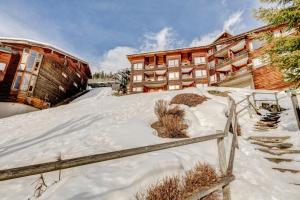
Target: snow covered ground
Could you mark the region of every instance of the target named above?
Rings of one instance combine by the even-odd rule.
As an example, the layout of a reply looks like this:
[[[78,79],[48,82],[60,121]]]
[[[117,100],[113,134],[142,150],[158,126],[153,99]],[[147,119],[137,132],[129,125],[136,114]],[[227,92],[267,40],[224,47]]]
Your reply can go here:
[[[156,120],[153,110],[156,100],[161,99],[169,100],[178,93],[192,92],[204,95],[211,99],[196,107],[192,108],[182,106],[186,111],[186,119],[190,127],[188,131],[191,137],[212,134],[224,128],[226,121],[225,112],[227,108],[227,98],[209,95],[205,89],[193,88],[181,91],[166,92],[130,95],[121,97],[111,96],[111,89],[95,89],[65,106],[0,119],[0,169],[15,167],[43,162],[56,160],[60,153],[64,159],[98,153],[106,152],[171,141],[171,139],[163,139],[156,136],[150,124]],[[45,174],[46,185],[50,185],[39,199],[65,199],[69,200],[90,199],[111,199],[118,200],[133,199],[136,192],[146,187],[149,183],[153,183],[163,176],[180,173],[193,167],[198,161],[208,162],[218,168],[216,140],[201,143],[100,163],[64,170],[63,169],[61,182],[53,184],[58,178],[58,171]],[[246,111],[241,114],[240,122],[242,129],[243,136],[239,138],[240,149],[236,153],[234,172],[236,179],[231,185],[232,195],[235,200],[245,199],[296,200],[300,199],[300,187],[289,183],[300,183],[300,174],[281,173],[270,169],[276,166],[284,166],[300,170],[300,162],[275,164],[263,159],[267,155],[258,151],[245,139],[249,136],[263,134],[252,130],[257,118],[250,119]],[[0,182],[0,199],[27,199],[32,197],[34,192],[34,182],[39,176],[33,176]],[[268,133],[272,135],[291,135],[290,141],[297,145],[293,148],[300,148],[300,133],[297,128],[292,109],[282,113],[282,118],[279,128]],[[236,100],[244,98],[251,91],[246,89],[238,89],[226,88]],[[283,98],[280,103],[287,108],[291,108],[289,98]],[[300,160],[297,154],[288,157]],[[231,138],[227,138],[227,143],[231,142]],[[221,90],[225,88],[217,88]]]

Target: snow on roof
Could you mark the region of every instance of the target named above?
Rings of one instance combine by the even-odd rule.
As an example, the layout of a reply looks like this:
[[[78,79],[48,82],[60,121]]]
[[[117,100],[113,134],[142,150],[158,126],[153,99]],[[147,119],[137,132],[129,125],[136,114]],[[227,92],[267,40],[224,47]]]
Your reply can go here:
[[[29,39],[19,38],[4,37],[0,37],[0,43],[2,42],[9,43],[26,44],[33,46],[38,46],[51,49],[52,50],[60,53],[74,59],[79,61],[85,64],[88,64],[88,62],[76,56],[75,56],[68,52],[52,45],[47,43],[37,41]]]

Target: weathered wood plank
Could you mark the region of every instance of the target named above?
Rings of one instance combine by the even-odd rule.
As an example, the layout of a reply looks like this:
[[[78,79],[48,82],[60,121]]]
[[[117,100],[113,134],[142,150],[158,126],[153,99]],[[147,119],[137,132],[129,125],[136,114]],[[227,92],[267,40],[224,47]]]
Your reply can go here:
[[[258,150],[262,152],[268,153],[273,155],[277,155],[290,154],[300,154],[300,150],[293,149],[279,150],[275,150],[277,149],[272,150],[264,148],[255,148]]]
[[[262,142],[254,141],[252,141],[251,144],[253,144],[269,148],[273,148],[284,149],[290,148],[294,145],[293,144],[289,143],[272,143],[270,144]]]
[[[262,142],[271,143],[281,143],[290,138],[290,136],[275,137],[269,136],[251,136],[247,138],[249,139],[247,140],[254,140]]]
[[[271,169],[277,170],[281,172],[285,172],[298,173],[300,172],[300,170],[290,169],[284,168],[280,168],[274,167]]]
[[[283,158],[276,158],[272,157],[274,158],[268,157],[266,157],[264,158],[272,162],[277,163],[286,162],[290,162],[295,161],[293,159]]]
[[[216,191],[221,189],[223,187],[227,185],[235,179],[234,176],[229,176],[224,178],[220,181],[220,182],[209,187],[204,188],[196,192],[190,196],[185,199],[186,200],[197,200],[202,198]]]
[[[9,169],[0,170],[0,181],[18,178],[26,176],[34,175],[52,171],[60,170],[84,165],[116,159],[125,157],[147,153],[181,146],[203,142],[220,138],[222,138],[226,135],[223,133],[216,134],[186,139],[182,139],[171,142],[140,147],[112,152],[98,154],[80,157],[69,159],[38,164],[21,167]]]

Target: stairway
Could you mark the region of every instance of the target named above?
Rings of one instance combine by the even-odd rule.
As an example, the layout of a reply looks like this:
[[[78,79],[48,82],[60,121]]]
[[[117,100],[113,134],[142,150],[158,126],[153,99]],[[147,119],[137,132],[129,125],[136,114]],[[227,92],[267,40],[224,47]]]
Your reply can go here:
[[[298,160],[287,158],[287,154],[300,154],[300,149],[293,148],[293,144],[289,142],[290,136],[272,136],[272,131],[274,134],[274,130],[278,128],[278,125],[280,121],[280,112],[271,112],[260,116],[260,120],[254,124],[254,132],[261,132],[261,135],[257,136],[253,136],[247,137],[250,143],[257,146],[255,149],[259,151],[263,152],[268,155],[264,158],[269,161],[274,163],[275,165],[279,165],[279,163],[285,162],[291,165],[296,164],[294,163],[300,162],[300,159]],[[295,173],[300,173],[300,169],[291,169],[288,167],[284,167],[277,166],[279,167],[272,167],[272,169],[284,173],[284,172]],[[300,186],[300,183],[290,183],[292,184]]]

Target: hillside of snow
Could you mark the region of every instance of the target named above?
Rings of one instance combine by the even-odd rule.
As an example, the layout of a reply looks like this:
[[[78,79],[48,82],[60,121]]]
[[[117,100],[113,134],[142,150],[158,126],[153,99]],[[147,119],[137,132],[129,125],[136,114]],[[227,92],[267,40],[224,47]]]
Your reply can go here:
[[[185,118],[189,126],[188,132],[191,137],[217,133],[216,130],[223,130],[227,119],[225,115],[227,107],[227,98],[211,95],[204,89],[194,88],[181,91],[169,91],[156,93],[138,94],[119,97],[111,95],[112,91],[108,89],[95,89],[69,104],[55,108],[0,119],[0,169],[3,169],[57,160],[58,155],[62,155],[63,159],[136,147],[172,141],[172,139],[165,139],[157,137],[154,131],[149,125],[157,120],[153,109],[156,101],[160,99],[169,100],[178,93],[192,92],[211,98],[193,109],[182,105],[186,112]],[[216,140],[207,142],[109,161],[63,170],[61,182],[53,184],[58,178],[58,172],[45,173],[45,183],[49,186],[39,199],[69,200],[90,199],[118,200],[133,199],[136,192],[145,188],[150,184],[167,175],[178,174],[193,167],[198,162],[207,162],[218,168]],[[289,183],[300,183],[300,175],[275,171],[271,169],[275,164],[264,159],[265,154],[256,150],[246,139],[251,135],[258,135],[262,134],[253,130],[257,117],[250,119],[247,110],[240,115],[239,121],[241,125],[243,135],[239,139],[240,149],[237,150],[234,168],[236,179],[231,185],[232,199],[236,200],[249,199],[263,199],[278,200],[283,199],[296,200],[300,199],[300,187]],[[34,189],[34,183],[38,176],[33,176],[0,182],[0,199],[33,199]],[[278,128],[271,131],[269,135],[289,135],[296,148],[300,148],[300,133],[297,128],[289,98],[283,98],[279,103],[289,109],[281,114],[282,118]],[[246,94],[250,94],[251,90],[227,88],[235,100],[243,99]],[[300,169],[300,162],[291,163],[279,163],[290,168]],[[228,148],[231,141],[230,135],[226,140]],[[297,154],[287,156],[297,160]],[[226,88],[217,88],[221,91]],[[283,92],[282,97],[287,96]]]

